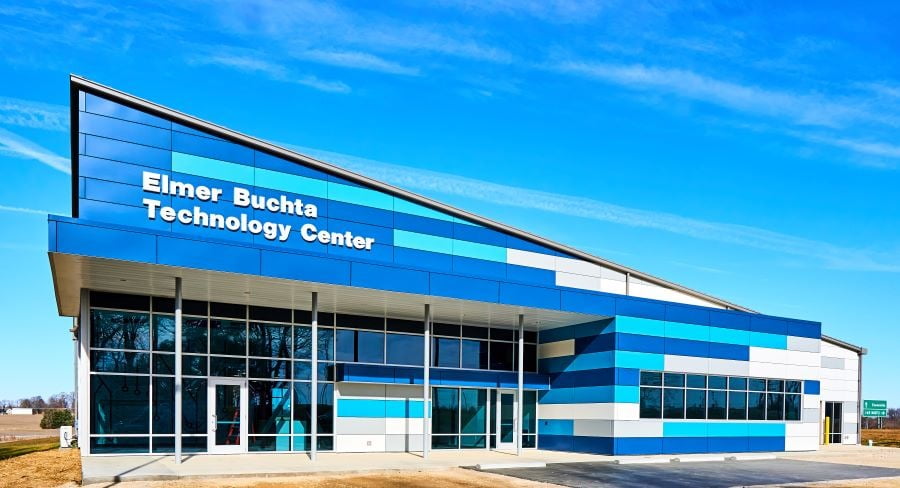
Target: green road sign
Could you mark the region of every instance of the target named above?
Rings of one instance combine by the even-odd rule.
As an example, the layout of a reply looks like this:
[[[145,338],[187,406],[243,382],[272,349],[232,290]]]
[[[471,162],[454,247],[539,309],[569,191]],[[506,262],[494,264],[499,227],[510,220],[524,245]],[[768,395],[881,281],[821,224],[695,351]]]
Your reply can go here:
[[[863,417],[876,418],[887,418],[887,410],[883,409],[863,409]]]
[[[872,409],[881,410],[887,410],[887,402],[883,400],[863,400],[863,406],[864,410]]]

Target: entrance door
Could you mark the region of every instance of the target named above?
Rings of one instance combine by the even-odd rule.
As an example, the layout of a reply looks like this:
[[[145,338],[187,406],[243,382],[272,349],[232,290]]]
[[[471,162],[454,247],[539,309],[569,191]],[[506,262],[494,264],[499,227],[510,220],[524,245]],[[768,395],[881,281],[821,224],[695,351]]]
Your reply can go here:
[[[209,382],[208,401],[208,410],[210,414],[208,442],[208,452],[212,454],[242,453],[247,451],[247,396],[245,380],[211,378]]]
[[[497,449],[515,449],[518,432],[516,391],[512,390],[498,390],[497,399],[497,434],[498,438],[497,445]]]
[[[842,441],[842,403],[838,402],[825,402],[825,417],[829,419],[828,425],[829,427],[829,432],[827,433],[830,444],[840,444]]]

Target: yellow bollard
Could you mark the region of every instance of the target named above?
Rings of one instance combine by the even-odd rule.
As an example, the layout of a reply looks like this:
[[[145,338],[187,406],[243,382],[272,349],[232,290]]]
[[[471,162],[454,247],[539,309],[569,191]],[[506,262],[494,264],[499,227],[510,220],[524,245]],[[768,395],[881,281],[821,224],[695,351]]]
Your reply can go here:
[[[824,440],[824,444],[829,446],[830,442],[830,434],[829,436],[830,428],[830,417],[825,417],[824,427],[825,435]]]

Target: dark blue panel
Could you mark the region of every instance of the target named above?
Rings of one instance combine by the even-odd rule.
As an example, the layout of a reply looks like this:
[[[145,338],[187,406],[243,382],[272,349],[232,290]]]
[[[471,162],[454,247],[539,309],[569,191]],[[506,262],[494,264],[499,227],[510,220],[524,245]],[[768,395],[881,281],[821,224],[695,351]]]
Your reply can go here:
[[[172,125],[169,121],[122,105],[96,96],[91,94],[84,94],[84,106],[79,109],[93,113],[130,121],[154,126],[167,129]]]
[[[390,366],[355,364],[344,364],[343,370],[343,378],[335,380],[340,381],[370,383],[393,383],[395,376],[394,367]]]
[[[421,271],[353,262],[351,268],[351,285],[356,287],[379,289],[409,293],[428,294],[428,273]]]
[[[445,254],[399,247],[394,248],[394,262],[397,264],[437,271],[450,271],[452,267],[452,256]]]
[[[615,368],[615,384],[621,386],[639,386],[639,370],[632,368]]]
[[[615,368],[602,368],[596,369],[566,372],[558,373],[551,375],[551,388],[571,388],[597,386],[610,386],[615,384],[616,373]]]
[[[709,437],[707,441],[708,443],[708,452],[747,452],[749,449],[749,437]]]
[[[81,133],[105,137],[169,150],[171,146],[171,131],[143,124],[82,112],[79,118],[79,132]]]
[[[524,375],[523,382],[524,388],[530,389],[543,390],[549,390],[549,380],[547,374],[537,373],[525,373]]]
[[[550,287],[555,287],[555,271],[516,265],[512,264],[506,264],[506,275],[508,281],[516,281],[530,283]]]
[[[157,168],[165,170],[171,170],[171,152],[167,150],[104,138],[89,135],[85,137],[84,151],[85,155],[108,159]]]
[[[706,437],[666,437],[662,439],[662,454],[677,454],[700,453],[704,453],[708,452],[708,445]]]
[[[361,223],[353,221],[340,220],[334,217],[330,217],[328,223],[327,228],[331,231],[343,233],[349,231],[354,235],[374,238],[376,244],[393,245],[393,231],[389,228]],[[316,226],[321,230],[326,226],[320,225]],[[307,220],[315,224],[316,220]]]
[[[616,315],[616,301],[614,297],[604,294],[586,293],[563,290],[561,293],[561,309],[567,311],[612,316]]]
[[[699,357],[709,357],[710,343],[703,341],[699,341],[671,338],[665,338],[665,354]]]
[[[614,319],[600,319],[602,320],[593,321],[574,325],[574,338],[592,337],[603,333],[606,328],[611,325]]]
[[[48,223],[48,252],[57,252],[57,222],[51,219]],[[48,217],[52,218],[52,215],[48,216]]]
[[[328,216],[327,211],[328,202],[326,199],[305,195],[268,189],[269,188],[254,187],[253,192],[256,195],[264,196],[268,198],[273,198],[280,199],[282,195],[291,201],[299,199],[303,205],[312,204],[316,206],[317,213],[316,214],[318,219]],[[279,214],[286,218],[294,219],[293,223],[298,224],[298,219],[307,220],[305,216],[299,216],[292,214]],[[232,200],[233,189],[227,184],[229,188],[226,192],[227,200]],[[269,221],[278,214],[264,210],[258,212],[270,216]],[[309,218],[309,222],[316,223],[315,219]],[[321,230],[324,227],[319,224]],[[223,189],[223,186],[218,187]]]
[[[173,122],[172,125],[172,130],[203,137],[220,140],[225,140],[220,138],[199,130],[197,130],[187,126]]]
[[[816,395],[820,394],[820,382],[816,380],[804,380],[804,388],[803,392],[807,394],[816,394]]]
[[[715,310],[710,310],[710,326],[740,330],[750,330],[750,314],[744,312]]]
[[[293,174],[321,180],[327,180],[327,175],[320,171],[295,162],[289,161],[273,156],[261,151],[255,151],[255,167],[286,173]]]
[[[477,370],[461,370],[437,368],[433,368],[432,371],[440,385],[455,386],[470,386],[493,387],[495,388],[499,386],[498,376],[498,372]]]
[[[461,223],[453,223],[453,237],[460,240],[470,241],[503,247],[507,247],[507,236],[497,231],[483,227],[470,225]]]
[[[538,331],[538,342],[542,344],[547,343],[560,341],[574,338],[575,326],[566,326],[550,329]]]
[[[390,245],[386,245],[375,242],[372,246],[371,250],[360,250],[341,246],[331,245],[322,247],[327,248],[327,254],[332,257],[346,259],[363,262],[372,262],[386,264],[393,264],[393,253],[394,247]]]
[[[109,202],[139,207],[143,208],[146,214],[146,207],[143,207],[143,198],[150,198],[161,201],[163,205],[171,205],[172,196],[164,195],[159,195],[144,193],[141,187],[115,182],[86,178],[84,181],[84,198],[92,200]]]
[[[506,264],[497,262],[458,256],[452,256],[453,267],[453,271],[458,274],[502,280],[506,279]]]
[[[749,346],[720,343],[711,342],[709,345],[708,357],[713,358],[738,360],[745,361],[749,361]]]
[[[558,310],[560,306],[560,291],[553,289],[526,285],[500,282],[499,299],[500,303],[539,308]]]
[[[578,354],[600,352],[611,351],[615,349],[615,334],[600,334],[589,336],[576,338],[574,351],[576,355]]]
[[[156,237],[150,234],[82,225],[62,222],[58,222],[57,227],[57,252],[149,263],[154,263],[156,256]]]
[[[661,354],[666,353],[666,340],[660,337],[621,333],[613,333],[616,338],[616,349],[626,351],[656,353]]]
[[[157,263],[162,264],[248,274],[260,274],[260,251],[252,248],[239,246],[231,246],[223,244],[165,237],[160,236],[158,240]]]
[[[787,335],[787,323],[785,320],[777,318],[765,316],[757,316],[755,315],[751,317],[750,331],[784,335]]]
[[[538,434],[538,449],[564,451],[574,451],[574,436],[564,435],[558,435]]]
[[[308,256],[270,251],[262,251],[261,262],[262,275],[268,276],[308,281],[346,285],[350,285],[350,262],[321,257]]]
[[[303,239],[298,227],[294,227],[288,240],[284,242],[274,242],[266,240],[263,236],[259,235],[255,236],[253,242],[259,245],[264,245],[272,249],[279,251],[297,250],[308,254],[323,255],[327,255],[328,247],[316,241],[310,242]]]
[[[550,385],[551,389],[555,390],[563,388],[574,388],[577,375],[573,374],[575,372],[559,372],[549,374],[550,380]]]
[[[87,179],[82,176],[83,177],[79,177],[78,193],[78,197],[80,198],[84,198],[85,196],[85,180]]]
[[[580,452],[602,454],[611,454],[613,450],[614,439],[610,437],[600,437],[574,436],[574,446],[573,450],[576,452]]]
[[[809,321],[795,320],[789,320],[787,323],[787,334],[793,336],[805,337],[818,339],[821,338],[821,323]]]
[[[424,383],[424,373],[423,368],[397,367],[393,369],[395,374],[394,383],[397,384],[404,384],[411,385]]]
[[[394,214],[394,228],[420,233],[451,238],[453,235],[453,224],[452,222],[413,215],[395,211]]]
[[[614,440],[614,455],[637,455],[662,454],[662,437],[634,438],[621,437]]]
[[[393,212],[385,210],[335,201],[328,201],[328,217],[351,221],[376,225],[386,227],[393,227]]]
[[[686,305],[679,305],[667,304],[665,320],[669,321],[687,323],[702,325],[709,325],[709,310],[701,307]]]
[[[243,164],[249,166],[253,166],[253,150],[247,147],[224,141],[191,135],[179,132],[172,132],[172,150],[183,153],[214,159],[233,162]]]
[[[165,222],[158,217],[153,220],[148,219],[147,214],[147,209],[143,207],[128,206],[112,203],[95,201],[84,199],[79,199],[79,217],[86,220],[95,220],[99,222],[105,222],[127,226],[144,228],[167,231],[171,230],[171,224]]]
[[[665,320],[665,303],[635,298],[621,297],[617,297],[616,304],[616,315],[623,315],[635,317]]]
[[[463,299],[491,302],[497,302],[499,294],[499,283],[496,281],[461,277],[437,273],[432,273],[430,279],[430,290],[432,295]]]
[[[785,450],[785,437],[749,437],[749,451],[754,452],[777,452]]]
[[[519,238],[511,236],[508,236],[506,246],[510,248],[534,252],[556,256],[564,256],[564,254],[558,252]]]
[[[169,170],[161,170],[157,168],[97,158],[89,156],[81,155],[79,158],[79,176],[111,181],[138,186],[142,185],[143,172],[148,171],[160,174],[170,175]]]

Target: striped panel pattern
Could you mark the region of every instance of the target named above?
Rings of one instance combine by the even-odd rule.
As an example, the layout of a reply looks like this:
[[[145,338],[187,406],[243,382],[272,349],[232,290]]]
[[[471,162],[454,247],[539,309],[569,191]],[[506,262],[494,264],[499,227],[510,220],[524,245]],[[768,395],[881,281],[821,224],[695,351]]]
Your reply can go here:
[[[423,418],[422,387],[407,386],[337,383],[335,390],[334,440],[336,452],[400,452],[421,450]]]

